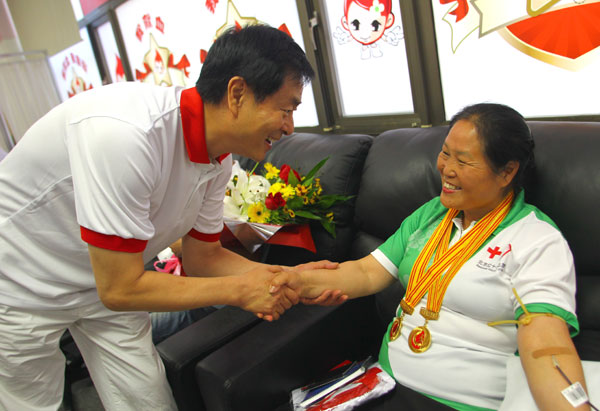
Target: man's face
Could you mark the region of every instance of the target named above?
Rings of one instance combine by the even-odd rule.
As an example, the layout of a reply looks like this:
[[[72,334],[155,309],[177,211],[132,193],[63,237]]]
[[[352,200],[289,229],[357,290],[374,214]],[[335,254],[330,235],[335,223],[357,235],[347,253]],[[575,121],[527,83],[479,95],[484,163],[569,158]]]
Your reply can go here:
[[[302,83],[288,76],[279,90],[261,102],[256,102],[252,93],[248,96],[240,110],[239,121],[239,134],[236,139],[238,148],[235,152],[243,156],[251,158],[257,161],[261,161],[271,147],[272,142],[279,140],[282,136],[291,134],[294,129],[293,113],[301,102],[303,87]]]

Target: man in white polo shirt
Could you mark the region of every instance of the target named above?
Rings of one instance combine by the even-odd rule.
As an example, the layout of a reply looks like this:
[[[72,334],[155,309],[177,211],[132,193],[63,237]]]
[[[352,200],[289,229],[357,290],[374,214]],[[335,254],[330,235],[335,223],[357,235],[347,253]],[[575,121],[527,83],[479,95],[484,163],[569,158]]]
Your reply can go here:
[[[64,358],[58,347],[60,336],[68,328],[81,351],[105,409],[164,410],[176,409],[160,358],[153,347],[147,311],[174,311],[218,304],[236,305],[269,320],[275,319],[299,299],[289,287],[269,292],[270,281],[282,268],[257,264],[222,248],[218,240],[222,227],[223,197],[232,166],[231,152],[261,161],[273,142],[293,132],[293,112],[300,103],[304,85],[315,75],[301,48],[284,32],[265,26],[253,26],[229,31],[217,39],[207,56],[195,89],[165,88],[136,83],[122,83],[88,91],[63,103],[35,123],[0,166],[0,409],[58,409],[63,393]],[[186,278],[144,270],[144,264],[179,237],[183,237],[183,266]]]

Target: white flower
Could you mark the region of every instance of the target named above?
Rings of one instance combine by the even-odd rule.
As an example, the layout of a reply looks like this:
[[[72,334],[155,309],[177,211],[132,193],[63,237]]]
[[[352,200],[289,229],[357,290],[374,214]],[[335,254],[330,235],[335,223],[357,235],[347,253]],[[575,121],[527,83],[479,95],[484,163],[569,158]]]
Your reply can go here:
[[[228,183],[227,186],[231,196],[225,196],[224,203],[224,217],[243,221],[247,221],[247,210],[250,205],[259,202],[264,202],[270,187],[270,183],[265,177],[257,175],[249,175],[245,170],[241,168],[237,159],[232,166],[232,177]]]
[[[230,196],[225,196],[224,201],[224,210],[223,214],[225,218],[235,220],[243,221],[247,221],[248,217],[243,206],[237,205]]]

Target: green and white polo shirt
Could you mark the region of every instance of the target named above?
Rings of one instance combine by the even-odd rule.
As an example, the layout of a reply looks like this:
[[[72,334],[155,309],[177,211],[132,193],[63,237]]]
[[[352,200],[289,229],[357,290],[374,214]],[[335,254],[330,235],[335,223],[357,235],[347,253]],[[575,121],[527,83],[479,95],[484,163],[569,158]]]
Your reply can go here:
[[[427,294],[415,309],[413,315],[405,315],[400,338],[389,342],[389,327],[383,341],[379,359],[382,366],[401,384],[428,395],[446,400],[450,404],[468,404],[472,406],[463,409],[498,408],[504,396],[506,383],[506,362],[517,350],[517,327],[513,324],[490,327],[487,322],[518,318],[523,312],[512,292],[513,286],[530,312],[550,312],[563,318],[575,334],[579,331],[575,313],[575,273],[572,255],[567,242],[550,218],[535,207],[524,202],[524,193],[520,192],[515,198],[513,206],[506,218],[482,246],[462,267],[449,286],[443,301],[439,319],[428,323],[432,341],[431,347],[424,353],[413,353],[408,346],[407,337],[414,327],[423,325],[424,319],[418,312],[426,303]],[[406,287],[412,267],[419,253],[447,211],[438,197],[426,203],[405,220],[397,232],[371,254]],[[473,226],[462,228],[462,220],[459,216],[454,223],[451,245]]]

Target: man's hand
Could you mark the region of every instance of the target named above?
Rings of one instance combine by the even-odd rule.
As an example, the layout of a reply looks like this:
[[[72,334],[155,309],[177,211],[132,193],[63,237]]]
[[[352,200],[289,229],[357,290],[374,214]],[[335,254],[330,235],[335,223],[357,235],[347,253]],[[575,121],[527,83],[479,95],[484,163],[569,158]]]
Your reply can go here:
[[[249,271],[239,278],[246,282],[245,286],[245,290],[240,297],[242,300],[240,307],[248,311],[254,312],[258,317],[269,321],[276,320],[288,309],[293,305],[299,303],[299,294],[289,287],[281,287],[282,284],[291,284],[298,288],[297,282],[299,282],[297,273],[290,271],[285,271],[281,266],[262,266]],[[274,282],[276,278],[280,279]]]

